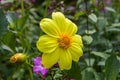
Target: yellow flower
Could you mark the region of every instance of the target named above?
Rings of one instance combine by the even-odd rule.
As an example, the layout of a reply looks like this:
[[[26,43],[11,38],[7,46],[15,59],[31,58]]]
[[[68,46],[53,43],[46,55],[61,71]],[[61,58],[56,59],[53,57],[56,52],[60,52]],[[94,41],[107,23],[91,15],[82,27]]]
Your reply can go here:
[[[11,57],[10,60],[11,63],[22,62],[24,62],[26,59],[26,55],[22,53],[17,53]]]
[[[40,26],[42,30],[46,33],[45,35],[41,36],[37,42],[37,47],[42,53],[43,51],[42,60],[42,65],[43,63],[44,67],[49,68],[51,67],[58,62],[59,64],[60,69],[63,70],[65,69],[68,70],[70,69],[72,64],[72,60],[77,62],[82,55],[83,54],[82,49],[83,44],[82,41],[81,36],[76,34],[77,30],[78,30],[76,25],[73,22],[66,18],[65,17],[61,12],[53,12],[52,15],[52,19],[45,18],[40,21]]]

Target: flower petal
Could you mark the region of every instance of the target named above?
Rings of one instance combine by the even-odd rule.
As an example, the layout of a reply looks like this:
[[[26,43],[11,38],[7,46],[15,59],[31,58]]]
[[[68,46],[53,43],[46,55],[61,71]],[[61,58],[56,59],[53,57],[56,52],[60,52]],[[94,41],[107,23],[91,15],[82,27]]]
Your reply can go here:
[[[66,24],[64,15],[60,12],[53,12],[52,14],[52,18],[56,23],[61,32],[64,32],[66,25],[65,27]]]
[[[77,27],[73,22],[66,18],[65,17],[61,12],[53,12],[52,15],[52,19],[55,21],[59,28],[61,32],[66,34],[66,33],[70,35],[74,35],[77,31]]]
[[[43,52],[46,53],[50,53],[54,51],[57,47],[59,43],[58,42],[57,38],[53,38],[53,37],[46,35],[42,35],[44,36],[41,36],[37,42],[37,44],[36,44],[38,49]]]
[[[65,32],[69,34],[70,35],[75,35],[75,34],[77,31],[78,30],[76,24],[73,23],[73,22],[66,18],[66,25],[67,23],[66,27]]]
[[[79,59],[82,55],[83,53],[81,46],[80,48],[77,44],[75,44],[77,45],[74,44],[72,45],[71,46],[68,50],[70,53],[72,57],[72,60],[76,61],[77,63]]]
[[[42,63],[45,68],[50,68],[55,64],[56,64],[59,59],[60,54],[59,53],[60,51],[58,47],[55,51],[49,54],[44,53],[42,56]]]
[[[34,58],[34,65],[40,65],[41,63],[41,57],[38,57]]]
[[[58,37],[58,36],[60,33],[60,31],[58,27],[54,21],[51,19],[45,18],[40,21],[40,26],[43,31],[50,36],[57,37]]]
[[[72,58],[70,53],[66,50],[61,49],[60,61],[59,65],[61,70],[65,70],[63,69],[69,70],[71,68],[72,62]]]
[[[36,66],[36,64],[33,68],[33,72],[38,73],[36,74],[41,73],[42,75],[46,75],[48,71],[49,70],[43,67],[41,66],[43,65]]]
[[[81,36],[80,35],[76,35],[72,37],[73,42],[72,43],[68,50],[71,54],[72,55],[72,59],[77,62],[82,55],[83,53],[82,49],[83,45]]]
[[[43,67],[41,70],[42,75],[44,75],[44,76],[48,73],[48,69],[47,69]]]
[[[76,35],[72,37],[73,43],[71,44],[77,44],[81,47],[83,47],[82,37],[80,35]]]

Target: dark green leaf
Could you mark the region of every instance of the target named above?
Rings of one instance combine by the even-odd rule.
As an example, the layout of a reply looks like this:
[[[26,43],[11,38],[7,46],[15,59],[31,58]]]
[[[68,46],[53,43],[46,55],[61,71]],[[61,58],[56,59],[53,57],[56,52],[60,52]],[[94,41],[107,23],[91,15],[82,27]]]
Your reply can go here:
[[[6,33],[8,24],[7,20],[1,8],[0,10],[0,38],[2,36]]]
[[[120,65],[120,63],[117,58],[115,54],[112,55],[106,60],[105,69],[106,80],[116,80],[117,74],[118,76]]]
[[[2,48],[10,51],[10,52],[13,51],[11,52],[15,51],[16,42],[15,38],[16,38],[14,33],[8,32],[2,37],[1,41],[2,39],[3,45],[2,43]],[[5,48],[5,46],[6,46],[6,47]],[[9,49],[8,50],[8,48],[9,48]]]
[[[82,73],[82,80],[100,80],[100,77],[94,69],[90,67],[86,68]],[[79,80],[80,80],[80,79],[79,78]]]
[[[24,26],[28,18],[28,16],[25,16],[21,17],[18,21],[18,25],[19,29],[22,29]]]
[[[78,63],[73,62],[72,69],[68,71],[68,75],[72,78],[75,78],[75,80],[81,80],[81,73],[80,68],[78,64]]]

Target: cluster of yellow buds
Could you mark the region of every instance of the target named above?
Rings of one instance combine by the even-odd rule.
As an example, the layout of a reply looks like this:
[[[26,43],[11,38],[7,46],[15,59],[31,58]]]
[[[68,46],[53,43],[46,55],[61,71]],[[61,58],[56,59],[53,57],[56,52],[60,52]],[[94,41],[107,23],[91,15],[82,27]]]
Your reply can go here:
[[[24,62],[26,59],[26,55],[23,53],[18,53],[14,54],[10,59],[10,62],[13,63],[20,62]]]

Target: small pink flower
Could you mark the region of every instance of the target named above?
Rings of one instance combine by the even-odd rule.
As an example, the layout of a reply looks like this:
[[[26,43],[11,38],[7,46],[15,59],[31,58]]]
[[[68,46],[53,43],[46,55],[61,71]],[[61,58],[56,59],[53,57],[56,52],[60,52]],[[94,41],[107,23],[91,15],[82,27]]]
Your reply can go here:
[[[35,58],[34,59],[34,63],[33,72],[37,74],[41,73],[43,76],[46,76],[47,72],[48,74],[48,69],[47,69],[44,67],[42,65],[41,60],[42,62],[41,57],[37,57]]]
[[[104,1],[107,3],[105,4],[111,4],[111,1],[109,0]]]
[[[1,2],[5,0],[0,0],[0,2]]]

